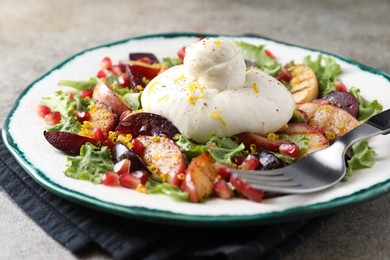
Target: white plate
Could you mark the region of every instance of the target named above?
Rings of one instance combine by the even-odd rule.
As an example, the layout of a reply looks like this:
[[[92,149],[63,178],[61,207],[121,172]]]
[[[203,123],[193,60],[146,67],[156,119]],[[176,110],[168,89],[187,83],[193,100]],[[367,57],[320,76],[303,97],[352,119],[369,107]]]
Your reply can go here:
[[[308,55],[315,57],[321,53],[332,56],[337,59],[344,72],[340,79],[349,87],[359,87],[363,96],[370,100],[377,99],[383,104],[386,110],[390,104],[390,75],[339,56],[254,36],[202,35],[186,33],[184,34],[170,34],[150,35],[132,38],[83,51],[69,58],[45,74],[28,86],[18,99],[7,117],[2,134],[5,144],[20,163],[38,183],[62,197],[98,209],[135,218],[174,224],[199,225],[251,225],[282,221],[328,213],[365,202],[388,192],[390,188],[390,140],[389,136],[379,136],[371,139],[370,143],[377,153],[377,161],[374,167],[356,172],[347,182],[342,182],[327,190],[307,195],[291,195],[264,200],[261,204],[242,199],[224,200],[213,198],[204,203],[198,204],[178,201],[165,195],[148,195],[120,187],[108,187],[66,177],[63,173],[66,167],[66,156],[52,147],[43,136],[45,126],[43,120],[35,115],[34,109],[43,96],[49,96],[59,89],[57,82],[62,79],[85,80],[97,73],[101,59],[106,56],[111,57],[114,63],[127,57],[129,52],[153,52],[160,58],[174,56],[181,47],[193,42],[200,36],[213,36],[233,38],[254,44],[265,44],[277,57],[282,64],[294,60],[298,62]]]

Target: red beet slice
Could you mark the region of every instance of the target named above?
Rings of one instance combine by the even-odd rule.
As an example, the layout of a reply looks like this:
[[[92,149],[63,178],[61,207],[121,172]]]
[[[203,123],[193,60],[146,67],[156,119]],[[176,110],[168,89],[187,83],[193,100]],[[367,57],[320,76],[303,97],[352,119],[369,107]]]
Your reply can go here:
[[[49,143],[54,147],[69,155],[77,155],[80,153],[80,149],[85,143],[89,142],[93,144],[94,145],[96,145],[101,142],[94,139],[78,135],[73,133],[60,131],[44,131],[44,136]]]

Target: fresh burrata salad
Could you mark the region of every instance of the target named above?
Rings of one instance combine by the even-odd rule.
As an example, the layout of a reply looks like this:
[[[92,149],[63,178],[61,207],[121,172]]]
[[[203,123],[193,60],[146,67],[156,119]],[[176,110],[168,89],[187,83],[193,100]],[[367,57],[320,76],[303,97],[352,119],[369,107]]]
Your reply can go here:
[[[49,97],[43,97],[36,110],[47,125],[44,136],[51,145],[68,155],[65,176],[113,187],[130,189],[148,194],[164,194],[189,202],[202,202],[211,197],[229,200],[238,197],[258,202],[268,197],[277,195],[256,189],[229,171],[233,168],[252,170],[267,170],[283,167],[292,163],[309,153],[326,147],[350,130],[382,110],[382,106],[375,100],[369,101],[362,97],[358,88],[352,87],[348,88],[337,78],[343,73],[335,59],[325,56],[307,57],[303,60],[280,64],[274,54],[263,45],[257,46],[245,42],[222,38],[200,38],[195,42],[178,50],[177,55],[159,60],[154,53],[130,53],[129,58],[114,62],[108,57],[102,57],[101,63],[96,65],[97,74],[86,81],[61,80],[58,84],[62,88]],[[365,140],[354,145],[347,155],[348,177],[353,170],[372,166],[376,155]]]

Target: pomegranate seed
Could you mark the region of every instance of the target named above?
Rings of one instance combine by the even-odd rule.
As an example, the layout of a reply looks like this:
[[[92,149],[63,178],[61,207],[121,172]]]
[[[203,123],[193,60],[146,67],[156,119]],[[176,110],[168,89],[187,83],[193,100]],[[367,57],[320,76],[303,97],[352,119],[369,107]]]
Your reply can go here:
[[[49,125],[56,125],[61,122],[62,117],[60,113],[61,112],[56,111],[52,111],[54,112],[51,112],[44,117],[45,122]]]
[[[300,153],[300,149],[299,146],[294,143],[284,143],[279,146],[279,152],[285,155],[287,155],[293,157],[298,157]]]
[[[126,76],[122,75],[118,77],[118,81],[121,87],[126,88],[127,86],[127,89],[130,85],[130,79]]]
[[[242,169],[249,170],[255,170],[260,164],[260,163],[259,159],[254,156],[255,155],[249,154],[245,159],[241,165]]]
[[[142,156],[144,152],[145,147],[144,147],[143,143],[139,140],[137,139],[133,139],[132,141],[133,147],[132,149],[137,155]]]
[[[106,134],[102,131],[103,130],[99,127],[95,129],[94,134],[94,139],[100,141],[104,143],[107,139]]]
[[[108,73],[104,70],[99,70],[97,74],[97,77],[100,78],[106,78]]]
[[[186,54],[185,49],[185,47],[183,47],[178,51],[177,55],[178,53],[178,56],[183,63],[184,59],[184,58]]]
[[[119,65],[116,65],[112,66],[112,73],[117,76],[121,75],[123,72],[120,66]]]
[[[93,90],[94,89],[85,89],[87,90],[82,90],[79,92],[82,98],[85,99],[87,97],[92,98]]]
[[[136,170],[138,171],[134,171],[129,174],[132,175],[136,178],[139,179],[141,184],[144,185],[145,185],[149,177],[149,175],[146,171],[140,170]]]
[[[290,71],[289,72],[287,68],[282,68],[278,73],[275,78],[281,82],[283,81],[290,82],[292,78],[292,75]]]
[[[118,162],[114,165],[114,172],[118,174],[118,175],[122,175],[129,174],[130,172],[131,161],[127,159],[124,159]]]
[[[265,49],[265,54],[269,57],[274,60],[277,58],[275,56],[270,50],[266,49]]]
[[[236,174],[232,174],[230,178],[230,183],[235,187],[237,191],[250,200],[257,202],[261,202],[264,196],[264,192],[265,191],[254,188],[248,184],[239,179]]]
[[[335,87],[337,91],[347,92],[348,90],[346,86],[340,81],[338,81],[335,83]]]
[[[103,60],[102,60],[100,65],[102,70],[111,70],[112,68],[112,60],[108,57],[104,57]]]
[[[69,98],[73,100],[74,100],[74,93],[70,92],[69,94]]]
[[[35,110],[36,110],[37,115],[42,118],[46,118],[44,117],[49,114],[50,112],[51,114],[51,110],[48,106],[42,105],[41,104],[37,106]]]
[[[89,121],[91,118],[91,116],[89,112],[85,111],[76,111],[76,115],[79,122],[82,123],[85,121]]]
[[[106,172],[103,176],[102,180],[102,184],[109,186],[115,186],[119,185],[119,177],[116,173],[110,172]]]
[[[220,175],[222,179],[226,180],[230,178],[231,173],[229,171],[230,167],[227,165],[222,163],[216,162],[215,161],[214,166],[215,170],[219,173],[217,174]]]
[[[126,174],[124,175],[120,175],[119,178],[119,182],[122,187],[133,189],[136,189],[139,183],[140,185],[141,181],[141,180],[133,175],[131,174]]]
[[[213,186],[213,190],[216,195],[220,198],[225,199],[230,199],[232,196],[232,192],[227,183],[225,180],[222,179],[215,182],[214,182]]]

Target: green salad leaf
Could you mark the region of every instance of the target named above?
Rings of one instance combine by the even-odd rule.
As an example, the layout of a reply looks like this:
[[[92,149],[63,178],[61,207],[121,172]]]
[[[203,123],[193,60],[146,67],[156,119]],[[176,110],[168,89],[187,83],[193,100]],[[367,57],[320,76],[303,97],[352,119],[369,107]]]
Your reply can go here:
[[[359,111],[357,119],[362,123],[363,122],[367,120],[371,117],[377,114],[383,110],[383,106],[376,100],[375,100],[371,102],[362,97],[360,93],[360,89],[353,87],[348,91],[357,98],[359,102]]]
[[[50,126],[46,129],[49,131],[62,131],[74,133],[76,134],[80,132],[82,126],[75,116],[62,116],[62,118],[59,124],[52,126]]]
[[[345,180],[350,176],[352,175],[355,170],[360,169],[369,168],[373,166],[375,162],[375,155],[376,155],[375,151],[371,148],[369,146],[368,142],[365,140],[356,143],[351,147],[352,154],[351,158],[347,161],[347,170],[346,177],[343,179]]]
[[[96,86],[97,82],[97,79],[95,78],[91,78],[87,81],[81,81],[63,80],[59,81],[58,84],[60,86],[65,86],[74,88],[78,90],[83,90],[92,89]]]
[[[111,153],[110,149],[106,146],[102,146],[101,148],[95,146],[90,143],[87,143],[81,147],[79,156],[67,158],[68,167],[65,171],[65,175],[72,178],[86,180],[90,181],[97,184],[101,183],[102,178],[105,173],[113,171],[114,165],[111,157]]]
[[[335,85],[338,79],[338,77],[342,72],[341,68],[334,58],[323,56],[319,54],[316,60],[312,61],[310,56],[306,56],[303,62],[314,70],[319,84],[319,97],[322,97],[330,92],[335,90]]]
[[[265,49],[266,51],[265,45],[260,45],[258,46],[254,45],[241,41],[236,41],[235,43],[241,50],[245,59],[255,63],[259,68],[261,70],[273,76],[277,74],[277,72],[282,68],[281,64],[271,58],[266,54]]]
[[[68,92],[65,92],[61,90],[55,92],[53,96],[41,98],[41,103],[44,105],[48,106],[52,111],[56,111],[60,112],[62,116],[67,116],[70,112],[75,110],[76,106],[77,105],[75,100],[71,98]]]
[[[178,58],[170,57],[166,57],[162,59],[162,64],[166,64],[169,68],[174,66],[182,64],[182,61]]]
[[[175,198],[179,200],[188,201],[188,192],[183,192],[179,187],[172,184],[170,184],[166,182],[158,182],[150,178],[149,179],[145,186],[147,193],[154,194],[164,194]]]
[[[187,161],[189,161],[193,158],[198,156],[207,151],[212,156],[214,160],[221,163],[230,164],[232,163],[231,158],[237,156],[243,155],[245,147],[243,143],[239,144],[231,138],[220,138],[215,134],[210,136],[210,141],[204,145],[195,143],[191,141],[182,135],[178,135],[174,138],[177,144],[184,153],[186,157]]]

